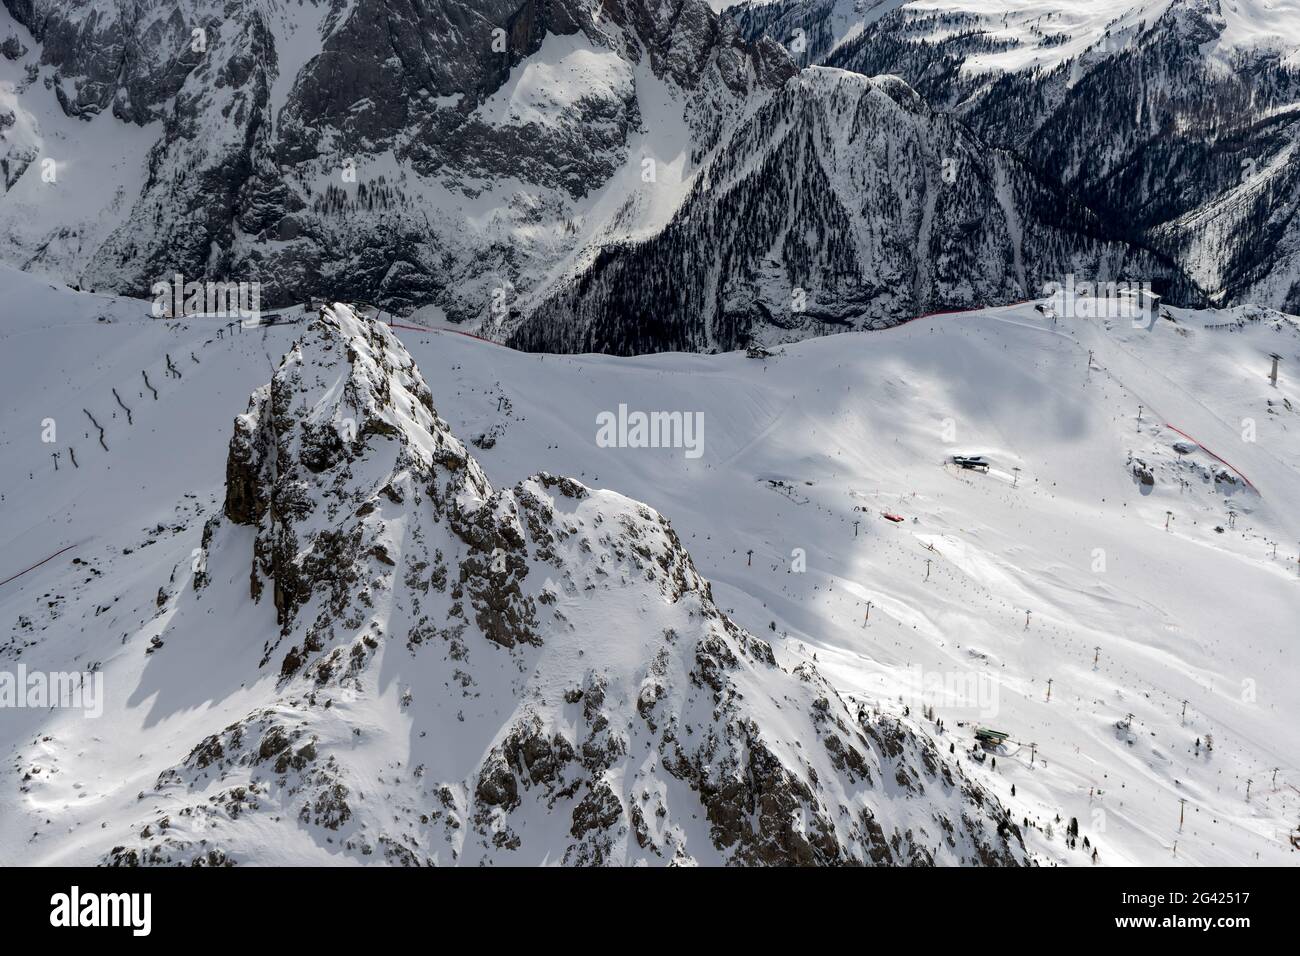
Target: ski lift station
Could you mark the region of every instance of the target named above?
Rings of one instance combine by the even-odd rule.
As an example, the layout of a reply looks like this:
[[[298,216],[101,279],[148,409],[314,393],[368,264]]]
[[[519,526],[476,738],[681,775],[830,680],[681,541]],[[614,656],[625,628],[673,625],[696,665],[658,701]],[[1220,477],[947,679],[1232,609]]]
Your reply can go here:
[[[986,473],[989,471],[990,463],[984,456],[970,456],[954,455],[952,460],[958,467],[969,470],[981,470]]]

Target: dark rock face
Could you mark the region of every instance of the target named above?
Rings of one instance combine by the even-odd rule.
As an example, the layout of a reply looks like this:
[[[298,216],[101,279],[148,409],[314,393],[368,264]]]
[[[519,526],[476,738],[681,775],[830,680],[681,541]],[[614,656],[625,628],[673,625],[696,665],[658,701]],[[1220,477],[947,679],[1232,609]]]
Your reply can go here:
[[[767,41],[747,45],[700,0],[613,0],[598,9],[577,0],[398,0],[162,3],[144,12],[125,6],[86,11],[63,0],[5,0],[5,8],[40,47],[29,58],[53,96],[31,103],[87,119],[108,110],[124,124],[162,123],[140,195],[122,198],[133,206],[127,221],[68,260],[47,245],[9,249],[11,259],[95,287],[142,295],[163,277],[258,281],[264,305],[273,307],[327,294],[407,309],[435,302],[456,319],[484,319],[496,289],[524,293],[554,264],[556,245],[570,252],[582,242],[580,205],[631,161],[630,147],[642,128],[641,100],[666,83],[699,142],[716,136],[726,114],[760,89],[779,86],[794,70],[783,50]],[[498,221],[485,231],[457,208],[489,192],[497,197]],[[27,166],[18,144],[0,145],[10,182]],[[521,234],[552,233],[537,249]],[[512,114],[512,94],[523,89],[522,108]]]
[[[272,825],[286,852],[342,854],[400,865],[563,862],[570,865],[681,864],[781,865],[1027,863],[1027,852],[998,802],[943,759],[920,730],[883,716],[852,712],[808,661],[786,671],[771,647],[724,616],[667,520],[643,504],[546,473],[497,491],[431,405],[428,388],[410,357],[387,329],[339,305],[324,308],[236,422],[230,445],[226,510],[205,526],[203,566],[216,571],[174,613],[178,629],[216,600],[228,613],[274,603],[261,667],[244,682],[265,691],[245,717],[209,733],[155,783],[157,802],[172,808],[142,820],[103,861],[115,865],[241,863],[253,858]],[[229,568],[250,564],[251,593]]]
[[[3,55],[6,59],[13,60],[21,59],[27,52],[27,47],[14,35],[9,35],[0,41],[0,55]]]
[[[492,165],[509,165],[515,131],[496,132],[471,118],[473,111],[506,82],[513,67],[539,50],[547,33],[561,36],[582,35],[595,42],[598,36],[585,5],[568,0],[542,3],[505,0],[471,3],[432,4],[410,0],[364,0],[323,40],[321,52],[296,78],[293,94],[277,118],[281,136],[274,155],[280,164],[298,164],[323,156],[363,154],[392,148],[419,173],[432,174],[447,166],[472,174],[501,175]],[[543,159],[531,170],[542,184],[570,162],[581,159],[573,145],[551,140],[544,145],[563,148],[559,155]],[[614,119],[600,113],[600,104],[592,104],[587,120]],[[438,103],[441,98],[460,98],[454,107]],[[494,49],[495,31],[501,30],[500,49]],[[488,169],[474,169],[478,162],[488,162]],[[369,104],[366,110],[356,110],[357,103]]]

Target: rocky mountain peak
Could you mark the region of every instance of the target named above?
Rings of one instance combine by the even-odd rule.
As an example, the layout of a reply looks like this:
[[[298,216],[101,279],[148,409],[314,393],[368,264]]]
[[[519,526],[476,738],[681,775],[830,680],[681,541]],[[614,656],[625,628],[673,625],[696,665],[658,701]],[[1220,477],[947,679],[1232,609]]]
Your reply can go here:
[[[283,358],[270,383],[253,393],[248,412],[236,418],[227,461],[226,518],[258,529],[257,556],[252,578],[253,597],[260,596],[263,575],[275,582],[274,597],[281,624],[288,630],[298,607],[310,597],[313,578],[328,579],[344,560],[356,563],[363,555],[392,567],[381,503],[401,504],[412,495],[430,494],[441,518],[449,510],[475,512],[492,493],[485,474],[433,408],[429,389],[410,355],[383,324],[359,317],[345,305],[325,306],[303,336]],[[344,530],[336,525],[350,513],[353,520]]]
[[[111,864],[240,863],[259,838],[259,816],[270,813],[297,820],[286,841],[401,864],[504,863],[1018,864],[1027,860],[1019,832],[997,801],[911,723],[848,705],[807,659],[779,660],[772,646],[725,616],[669,522],[643,503],[544,473],[497,491],[431,405],[427,383],[390,330],[335,304],[323,309],[237,421],[230,446],[225,510],[204,528],[204,575],[176,606],[171,627],[183,629],[217,604],[225,610],[273,595],[280,633],[244,680],[263,695],[245,717],[197,742],[184,760],[160,774],[149,804],[158,809],[106,857]],[[251,545],[251,594],[239,571]]]

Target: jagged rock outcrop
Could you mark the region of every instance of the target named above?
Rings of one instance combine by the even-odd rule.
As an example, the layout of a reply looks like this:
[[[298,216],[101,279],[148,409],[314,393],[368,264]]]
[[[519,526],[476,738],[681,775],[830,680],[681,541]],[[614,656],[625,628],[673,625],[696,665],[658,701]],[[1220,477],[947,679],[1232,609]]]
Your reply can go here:
[[[105,859],[115,864],[238,864],[272,825],[284,847],[303,842],[332,853],[405,865],[468,863],[1013,864],[1028,862],[1019,833],[997,801],[906,720],[851,709],[807,661],[791,661],[723,615],[668,520],[641,503],[544,473],[498,490],[435,411],[420,371],[389,330],[340,306],[324,308],[236,422],[229,453],[225,510],[205,528],[203,564],[210,573],[175,611],[172,628],[213,602],[256,602],[269,608],[261,674],[246,675],[265,695],[245,717],[196,741],[187,757],[158,777],[150,802],[158,806]]]

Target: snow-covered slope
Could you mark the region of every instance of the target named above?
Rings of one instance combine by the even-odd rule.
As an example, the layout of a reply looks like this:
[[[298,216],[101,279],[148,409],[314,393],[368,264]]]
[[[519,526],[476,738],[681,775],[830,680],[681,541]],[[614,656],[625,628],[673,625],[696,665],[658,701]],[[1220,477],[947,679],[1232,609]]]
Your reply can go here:
[[[268,385],[257,388],[230,441],[220,511],[201,521],[209,494],[182,495],[170,526],[118,531],[125,546],[107,545],[107,530],[74,557],[72,594],[46,603],[47,616],[17,620],[4,653],[30,671],[94,668],[105,688],[97,713],[6,710],[6,741],[18,744],[14,819],[72,800],[59,836],[3,850],[7,862],[199,863],[479,863],[1014,864],[1027,860],[1018,829],[995,799],[924,733],[841,698],[809,662],[776,660],[772,647],[723,616],[668,520],[638,502],[543,472],[499,492],[438,415],[415,362],[387,328],[337,305],[302,327]],[[66,467],[59,477],[89,478],[111,459],[166,443],[133,408],[124,444],[112,428],[97,460]],[[240,354],[238,333],[196,344],[193,365],[226,365]],[[196,399],[181,375],[162,384],[169,405]],[[64,631],[78,617],[91,627]]]
[[[1295,860],[1285,839],[1297,823],[1296,661],[1289,644],[1300,602],[1300,396],[1285,370],[1277,391],[1267,384],[1270,351],[1284,355],[1283,369],[1300,367],[1300,332],[1293,321],[1265,311],[1190,312],[1173,309],[1148,332],[1123,322],[1053,321],[1027,306],[915,321],[899,329],[805,342],[766,362],[737,355],[624,360],[522,356],[444,334],[412,348],[426,365],[437,356],[458,369],[452,380],[435,379],[437,400],[465,434],[492,434],[495,445],[479,454],[489,472],[514,481],[532,467],[567,468],[589,483],[621,488],[670,516],[724,608],[755,632],[773,626],[790,650],[811,655],[841,691],[896,713],[934,704],[960,754],[977,722],[1010,732],[1017,743],[982,773],[1019,821],[1055,826],[1054,840],[1029,830],[1030,846],[1049,859],[1082,864],[1087,856],[1061,848],[1061,829],[1074,816],[1107,863],[1286,864]],[[705,454],[695,461],[678,449],[603,449],[593,443],[597,415],[621,403],[636,409],[699,410],[705,415]],[[954,471],[944,460],[953,453],[986,454],[994,462],[990,476]],[[1255,483],[1255,495],[1233,471],[1167,424],[1196,438]],[[1178,832],[1179,799],[1186,797],[1188,823]],[[906,518],[901,527],[881,517],[886,510]],[[1115,726],[1133,712],[1128,732]]]
[[[67,292],[9,271],[0,371],[11,385],[0,421],[0,581],[69,549],[0,586],[0,672],[97,670],[104,675],[103,717],[27,708],[3,711],[0,859],[12,861],[539,862],[872,858],[966,863],[1003,844],[991,827],[1004,806],[1038,862],[1096,863],[1286,863],[1297,809],[1294,619],[1300,607],[1300,410],[1291,372],[1300,362],[1295,321],[1263,310],[1168,311],[1151,326],[1046,316],[1028,305],[919,320],[896,329],[793,344],[774,357],[663,355],[636,359],[528,355],[453,333],[376,329],[335,308],[320,322],[247,329],[147,320],[145,303]],[[701,453],[598,442],[600,416],[620,409],[703,414]],[[994,766],[967,757],[976,723],[1011,733]],[[767,804],[735,761],[773,771]],[[989,474],[953,470],[952,453],[987,455]],[[731,813],[746,802],[769,817],[757,831]],[[1271,351],[1284,356],[1277,389],[1266,380]],[[260,387],[234,441],[230,419]],[[1062,844],[1069,819],[1079,820],[1077,847]]]

